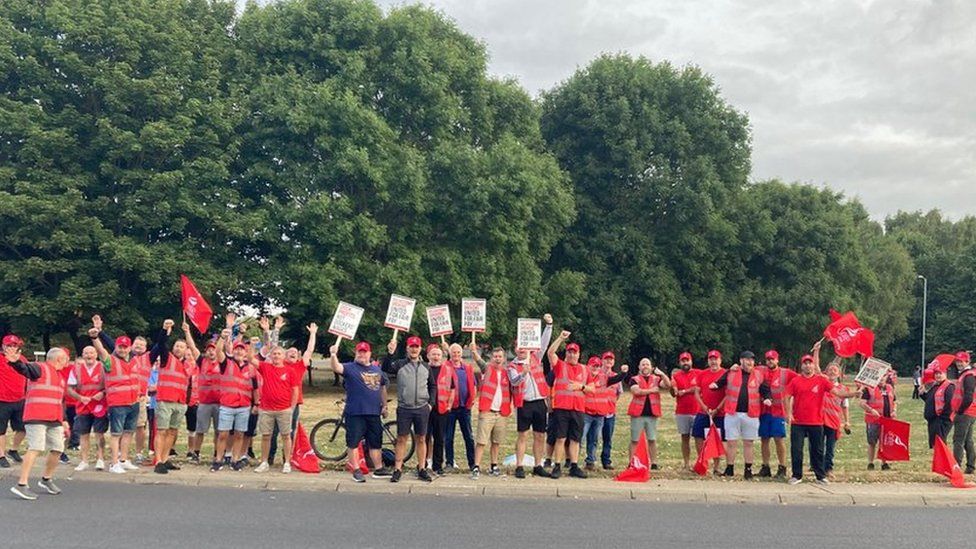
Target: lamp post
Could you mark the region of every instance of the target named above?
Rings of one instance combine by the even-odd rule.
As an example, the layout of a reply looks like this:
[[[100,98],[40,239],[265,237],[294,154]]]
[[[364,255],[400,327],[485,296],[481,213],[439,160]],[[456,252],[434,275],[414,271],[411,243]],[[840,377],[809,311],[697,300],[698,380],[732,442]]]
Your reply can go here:
[[[927,278],[922,275],[917,275],[917,279],[923,280],[923,300],[922,323],[921,348],[921,368],[926,368],[925,359],[926,330],[927,314]]]

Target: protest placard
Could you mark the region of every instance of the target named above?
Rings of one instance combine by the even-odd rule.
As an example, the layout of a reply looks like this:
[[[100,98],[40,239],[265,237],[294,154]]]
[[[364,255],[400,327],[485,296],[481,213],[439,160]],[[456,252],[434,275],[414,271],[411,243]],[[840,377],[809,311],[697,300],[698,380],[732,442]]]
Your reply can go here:
[[[854,381],[872,387],[877,387],[891,368],[890,364],[879,359],[873,357],[867,359],[863,364]]]
[[[341,301],[339,301],[328,331],[332,334],[345,339],[354,339],[364,312],[363,308]]]
[[[416,300],[408,297],[392,294],[390,299],[385,321],[384,326],[399,331],[409,332],[416,303]]]
[[[461,328],[463,332],[484,332],[486,328],[486,299],[464,298],[461,304],[461,321],[462,325]]]
[[[453,333],[453,329],[451,321],[449,306],[445,304],[427,307],[426,311],[431,337],[437,337]]]
[[[532,350],[541,350],[542,320],[531,318],[518,318],[517,323],[517,348]]]

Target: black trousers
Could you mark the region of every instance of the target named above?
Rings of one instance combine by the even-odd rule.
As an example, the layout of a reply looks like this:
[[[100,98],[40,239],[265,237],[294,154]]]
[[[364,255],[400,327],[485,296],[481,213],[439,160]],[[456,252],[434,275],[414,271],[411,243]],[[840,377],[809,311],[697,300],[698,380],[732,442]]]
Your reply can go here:
[[[938,417],[932,420],[927,420],[929,443],[929,449],[934,448],[936,435],[946,443],[948,440],[948,436],[952,428],[953,424],[949,419]]]
[[[803,461],[804,439],[809,440],[809,450],[811,465],[818,480],[826,477],[823,466],[824,451],[823,446],[824,441],[823,426],[799,425],[791,425],[790,437],[791,443],[791,461],[793,478],[802,479],[803,475]]]
[[[427,438],[428,444],[432,444],[432,464],[431,466],[434,471],[440,471],[443,469],[445,452],[445,429],[447,416],[437,413],[436,403],[430,413]],[[426,456],[419,458],[417,461],[422,463]]]

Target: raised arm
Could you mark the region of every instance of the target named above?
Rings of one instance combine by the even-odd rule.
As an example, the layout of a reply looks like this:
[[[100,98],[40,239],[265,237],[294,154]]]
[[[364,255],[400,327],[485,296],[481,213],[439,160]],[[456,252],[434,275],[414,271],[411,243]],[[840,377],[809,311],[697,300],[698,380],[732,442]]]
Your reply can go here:
[[[547,349],[550,343],[552,337],[553,323],[553,319],[550,313],[546,313],[543,317],[544,323],[545,325],[542,332],[540,341],[542,349]]]
[[[822,343],[822,339],[814,344],[812,353],[813,359],[813,363],[816,374],[821,374],[820,361],[820,350]]]
[[[104,362],[110,360],[110,353],[104,346],[100,336],[104,332],[102,332],[96,328],[91,328],[88,333],[88,334],[92,341],[92,344],[96,350],[100,359]]]
[[[557,353],[557,351],[564,341],[570,338],[571,332],[563,330],[557,338],[552,342],[547,351],[547,356],[551,366],[555,365],[559,359]]]
[[[309,334],[309,338],[307,346],[302,358],[303,361],[306,367],[310,367],[317,339],[317,335],[318,327],[316,323],[312,322],[307,327]]]
[[[182,325],[182,329],[184,333],[185,341],[193,361],[195,362],[200,358],[201,353],[197,347],[192,336],[190,325],[185,322]]]
[[[340,338],[329,348],[330,354],[330,362],[333,372],[340,374],[340,375],[344,373],[344,369],[343,364],[339,361],[338,356],[338,351],[341,338]]]

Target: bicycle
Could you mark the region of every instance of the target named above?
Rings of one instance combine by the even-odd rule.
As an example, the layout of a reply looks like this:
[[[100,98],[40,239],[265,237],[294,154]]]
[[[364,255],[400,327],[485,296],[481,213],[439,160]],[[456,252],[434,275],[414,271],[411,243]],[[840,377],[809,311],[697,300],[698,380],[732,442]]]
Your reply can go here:
[[[342,410],[339,418],[328,418],[321,420],[313,426],[309,434],[310,443],[315,454],[320,460],[336,462],[342,461],[347,458],[348,451],[345,438],[345,399],[341,399],[334,402],[336,407]],[[383,423],[382,442],[381,449],[384,455],[384,461],[389,461],[395,453],[396,435],[396,420],[391,420]],[[404,458],[404,462],[408,461],[413,455],[415,450],[412,436],[408,440],[408,447]],[[366,460],[370,460],[367,452]],[[375,468],[372,463],[370,468]]]

